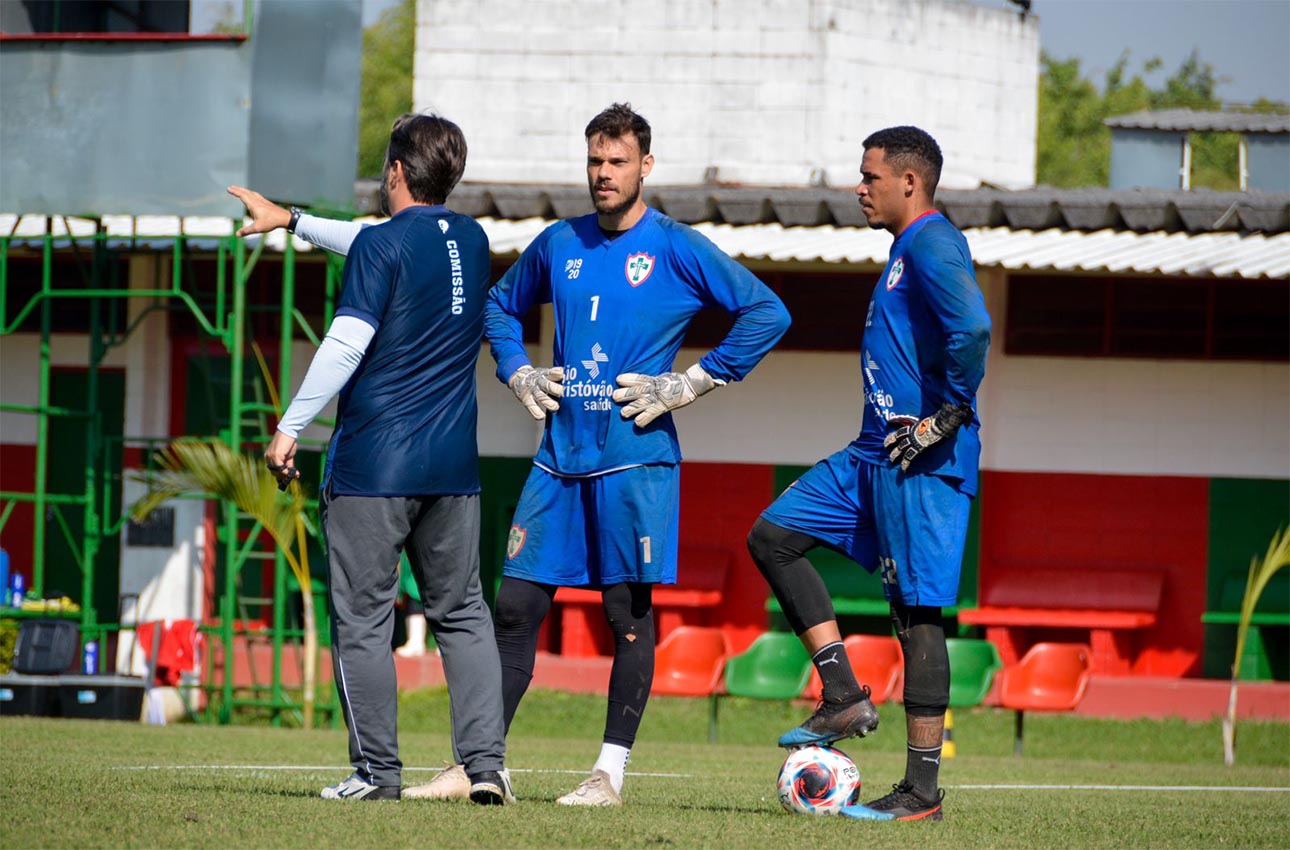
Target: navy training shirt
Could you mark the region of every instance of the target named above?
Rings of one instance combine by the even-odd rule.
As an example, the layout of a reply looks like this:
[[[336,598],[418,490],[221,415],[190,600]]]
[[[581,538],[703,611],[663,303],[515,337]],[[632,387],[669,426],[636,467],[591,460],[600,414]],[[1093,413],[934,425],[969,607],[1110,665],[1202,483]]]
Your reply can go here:
[[[555,324],[553,364],[565,367],[564,393],[559,410],[549,415],[535,465],[561,476],[589,476],[647,463],[677,463],[682,458],[671,413],[664,414],[643,429],[621,416],[622,406],[610,400],[619,374],[630,372],[656,375],[671,370],[693,315],[705,307],[721,307],[736,318],[725,339],[698,361],[708,374],[723,381],[741,381],[789,328],[790,318],[779,298],[756,277],[695,230],[649,207],[633,228],[610,239],[600,228],[595,214],[559,222],[542,231],[489,294],[486,325],[500,380],[505,381],[529,359],[523,343],[520,320],[533,304],[553,302]]]
[[[861,350],[861,363],[865,389],[864,413],[860,433],[852,445],[869,463],[889,463],[889,453],[882,445],[894,416],[913,416],[921,419],[936,413],[943,403],[975,405],[977,388],[983,379],[991,326],[965,237],[939,212],[928,212],[914,221],[894,240],[885,269],[874,290],[867,312]],[[979,420],[975,415],[950,438],[933,446],[911,466],[910,473],[930,473],[960,480],[963,493],[976,493],[980,449]]]
[[[411,206],[380,225],[364,228],[353,241],[344,266],[343,285],[336,315],[357,317],[377,330],[358,368],[340,392],[337,421],[328,454],[328,482],[336,494],[374,496],[460,495],[479,493],[475,364],[482,342],[484,301],[490,282],[490,253],[486,234],[474,220],[439,206]]]

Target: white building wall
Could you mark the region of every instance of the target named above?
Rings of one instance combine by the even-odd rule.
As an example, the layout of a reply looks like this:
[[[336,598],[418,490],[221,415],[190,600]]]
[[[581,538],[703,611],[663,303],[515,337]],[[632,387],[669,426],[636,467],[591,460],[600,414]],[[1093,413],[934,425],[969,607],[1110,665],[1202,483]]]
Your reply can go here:
[[[698,183],[714,167],[718,181],[766,185],[851,184],[856,178],[863,137],[881,127],[912,122],[935,135],[946,153],[945,187],[972,187],[983,181],[1013,187],[1033,185],[1039,48],[1037,20],[1008,11],[943,0],[729,0],[663,0],[648,6],[617,0],[418,0],[413,108],[441,112],[461,124],[471,145],[466,181],[580,183],[585,152],[582,130],[592,116],[614,101],[628,101],[652,123],[657,164],[651,180],[654,184]]]

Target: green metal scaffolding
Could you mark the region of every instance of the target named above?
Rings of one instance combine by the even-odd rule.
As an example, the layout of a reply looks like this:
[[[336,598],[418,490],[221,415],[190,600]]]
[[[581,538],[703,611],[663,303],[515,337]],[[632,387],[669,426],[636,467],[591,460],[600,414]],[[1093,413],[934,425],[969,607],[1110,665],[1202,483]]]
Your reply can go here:
[[[109,469],[98,399],[100,366],[110,349],[122,343],[153,310],[184,310],[192,317],[204,338],[218,342],[230,357],[229,423],[216,434],[183,436],[216,438],[238,451],[257,451],[267,439],[266,418],[281,413],[271,404],[244,396],[248,352],[247,320],[250,309],[265,307],[280,312],[277,385],[285,394],[291,386],[291,347],[297,333],[317,346],[320,337],[296,304],[296,254],[290,237],[281,255],[281,298],[274,305],[247,305],[247,283],[267,244],[261,237],[253,247],[237,236],[120,236],[107,233],[100,221],[91,236],[53,235],[51,218],[43,236],[0,236],[0,337],[18,334],[33,313],[39,311],[39,369],[37,405],[0,404],[0,411],[36,417],[35,474],[31,491],[0,490],[0,532],[5,528],[17,504],[30,503],[33,509],[31,594],[44,595],[50,518],[59,526],[81,573],[81,641],[100,640],[123,626],[105,619],[93,604],[95,570],[103,545],[117,540],[128,520],[128,506],[112,505],[112,476],[121,476],[121,469]],[[216,622],[200,625],[208,643],[202,689],[208,693],[202,718],[230,723],[239,708],[266,710],[276,725],[300,711],[300,699],[283,682],[283,648],[301,632],[286,627],[289,570],[280,551],[268,552],[260,541],[260,526],[225,500],[219,504],[218,542],[223,554],[224,572]],[[69,299],[85,300],[89,306],[87,389],[84,410],[50,405],[53,305]],[[49,493],[50,422],[61,416],[87,421],[82,493]],[[267,631],[247,629],[238,619],[238,577],[249,561],[273,559],[272,620]],[[105,273],[113,259],[168,251],[171,260],[167,286],[158,278],[146,290],[105,285]],[[234,686],[234,637],[266,636],[273,646],[271,682]],[[19,255],[40,257],[40,284],[12,314],[10,258]],[[200,299],[184,279],[185,259],[214,256],[216,271],[214,296]],[[103,306],[127,299],[151,299],[152,303],[124,328],[103,327]],[[326,255],[323,327],[331,321],[343,262],[338,256]],[[75,261],[83,286],[54,285],[54,257],[66,251]],[[123,436],[123,442],[148,446],[147,457],[172,437]],[[340,723],[334,687],[314,710],[329,713],[332,726]],[[83,508],[79,540],[63,514],[70,506]],[[0,607],[0,619],[51,615]],[[214,642],[220,644],[220,683],[212,684]],[[261,427],[253,436],[246,429],[252,422]],[[309,506],[316,516],[316,499]]]

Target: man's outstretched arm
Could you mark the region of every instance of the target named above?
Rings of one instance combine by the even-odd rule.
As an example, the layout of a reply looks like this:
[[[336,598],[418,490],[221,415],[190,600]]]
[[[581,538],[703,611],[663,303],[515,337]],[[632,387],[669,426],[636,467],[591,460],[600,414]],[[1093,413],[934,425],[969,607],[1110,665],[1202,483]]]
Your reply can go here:
[[[237,231],[238,236],[266,233],[281,227],[309,243],[346,257],[353,241],[365,225],[359,223],[324,218],[288,209],[268,200],[258,192],[239,186],[229,186],[227,191],[242,201],[251,220]]]

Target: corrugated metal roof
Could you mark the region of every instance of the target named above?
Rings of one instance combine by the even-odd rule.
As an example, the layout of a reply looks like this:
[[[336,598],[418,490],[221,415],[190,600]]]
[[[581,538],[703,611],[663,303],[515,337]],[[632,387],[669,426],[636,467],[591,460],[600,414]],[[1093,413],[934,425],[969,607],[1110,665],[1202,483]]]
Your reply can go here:
[[[1181,108],[1172,110],[1145,111],[1108,118],[1104,123],[1111,128],[1154,130],[1174,132],[1290,133],[1290,114],[1253,113],[1229,111],[1203,111]]]
[[[1108,229],[1086,232],[1057,229],[1019,230],[1007,227],[978,227],[964,229],[977,266],[1019,270],[1121,274],[1160,274],[1203,277],[1290,278],[1290,233],[1265,234],[1156,232],[1138,233]],[[773,223],[738,225],[702,221],[693,227],[736,259],[777,263],[814,263],[881,267],[887,260],[891,237],[886,231],[829,225],[805,227]],[[111,216],[102,219],[111,245],[160,250],[170,246],[169,238],[182,231],[192,237],[194,247],[210,250],[216,237],[231,235],[237,227],[233,220],[213,217]],[[38,239],[49,229],[60,246],[69,245],[68,230],[79,240],[94,234],[93,220],[0,215],[0,233],[10,233],[19,241]],[[479,220],[488,235],[494,256],[516,256],[553,220],[539,217],[517,219],[484,217]],[[266,237],[268,250],[284,250],[287,234],[280,229]],[[313,251],[309,244],[294,238],[296,251]]]
[[[1192,191],[1143,189],[1113,190],[1102,188],[1060,189],[1041,187],[1012,191],[989,188],[939,191],[935,205],[960,228],[1005,227],[1036,230],[1051,228],[1086,231],[1107,229],[1146,232],[1162,230],[1195,233],[1216,231],[1273,233],[1290,231],[1290,193]],[[853,189],[692,186],[646,187],[644,201],[684,223],[710,222],[735,224],[778,223],[787,226],[866,226]],[[559,219],[593,212],[585,186],[462,184],[454,192],[447,203],[453,209],[477,218],[521,219],[533,217]],[[375,210],[376,181],[359,181],[355,186],[358,210]]]
[[[970,228],[964,231],[977,266],[1020,270],[1107,273],[1156,273],[1173,275],[1260,278],[1290,278],[1290,233],[1274,235],[1155,233],[1141,234],[1110,230],[1087,233],[1051,229],[1036,231],[1001,228]],[[887,262],[891,236],[884,231],[850,227],[785,227],[779,224],[741,225],[700,223],[693,226],[733,258],[778,263],[828,263],[881,266]],[[495,255],[519,254],[552,221],[535,217],[520,221],[487,218],[479,220],[488,234]]]

